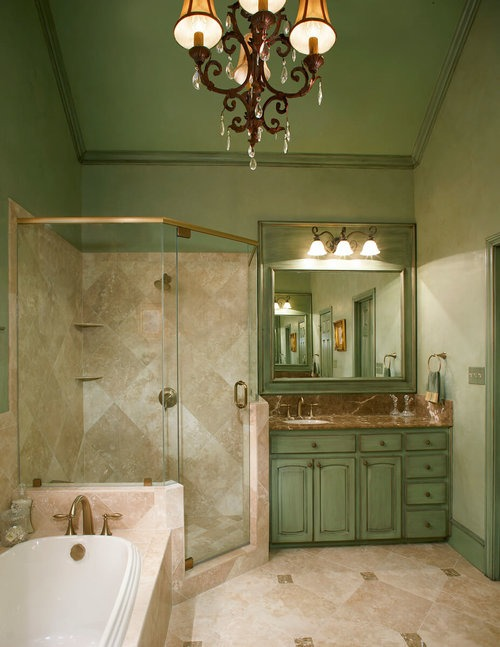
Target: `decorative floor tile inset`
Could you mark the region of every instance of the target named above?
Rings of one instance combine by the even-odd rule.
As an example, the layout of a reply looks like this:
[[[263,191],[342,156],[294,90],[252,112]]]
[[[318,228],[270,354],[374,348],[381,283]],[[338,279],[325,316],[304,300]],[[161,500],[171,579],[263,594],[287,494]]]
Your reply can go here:
[[[311,637],[305,637],[301,638],[295,638],[295,646],[298,647],[314,647],[314,645],[313,641]]]
[[[277,577],[278,581],[280,584],[284,584],[293,583],[293,579],[291,575],[287,574],[279,575],[278,573]]]
[[[366,571],[368,572],[362,572],[360,573],[364,580],[379,580],[374,572]]]
[[[459,572],[452,568],[443,568],[441,569],[447,576],[452,577],[460,577],[461,575]]]
[[[426,647],[422,638],[418,634],[414,633],[403,633],[401,635],[405,641],[408,647]]]

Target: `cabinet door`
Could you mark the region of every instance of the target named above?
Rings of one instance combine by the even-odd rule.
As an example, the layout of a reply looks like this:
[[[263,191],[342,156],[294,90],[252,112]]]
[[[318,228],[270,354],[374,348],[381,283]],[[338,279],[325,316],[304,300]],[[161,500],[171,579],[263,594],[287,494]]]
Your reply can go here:
[[[312,459],[288,458],[272,459],[271,464],[271,542],[278,543],[310,542],[313,538],[313,468]]]
[[[314,541],[346,541],[355,539],[355,458],[329,458],[327,459],[315,459],[314,464]]]
[[[389,539],[401,537],[401,457],[361,457],[360,475],[360,529],[359,538],[364,539]]]

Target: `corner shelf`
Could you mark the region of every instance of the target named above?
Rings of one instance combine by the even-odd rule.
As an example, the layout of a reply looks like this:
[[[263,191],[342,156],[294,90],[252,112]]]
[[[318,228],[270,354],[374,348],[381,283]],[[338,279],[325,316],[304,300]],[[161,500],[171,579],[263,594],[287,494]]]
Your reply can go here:
[[[79,329],[86,328],[93,328],[102,327],[105,325],[101,323],[81,322],[77,322],[73,324],[76,328],[81,328]]]

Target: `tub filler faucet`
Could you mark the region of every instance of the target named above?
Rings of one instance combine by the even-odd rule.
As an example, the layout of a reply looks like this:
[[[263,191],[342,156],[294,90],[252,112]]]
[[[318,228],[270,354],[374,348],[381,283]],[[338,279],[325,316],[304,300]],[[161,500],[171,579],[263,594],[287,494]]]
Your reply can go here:
[[[77,534],[74,528],[73,521],[76,516],[79,506],[82,510],[83,522],[83,535],[94,535],[94,529],[91,505],[88,499],[85,495],[78,495],[74,500],[71,506],[69,514],[56,514],[52,517],[55,519],[68,519],[68,525],[65,535],[75,535]]]

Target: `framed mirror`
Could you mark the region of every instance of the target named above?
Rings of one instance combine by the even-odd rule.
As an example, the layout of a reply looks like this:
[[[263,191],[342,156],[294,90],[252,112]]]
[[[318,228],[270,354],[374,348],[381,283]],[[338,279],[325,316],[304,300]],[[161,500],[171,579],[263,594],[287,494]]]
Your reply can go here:
[[[260,392],[264,394],[291,393],[386,392],[392,391],[412,392],[416,389],[415,338],[415,226],[411,224],[307,223],[260,222],[259,295],[260,341]],[[368,255],[364,254],[364,242],[375,243]],[[338,253],[342,240],[348,244]],[[318,242],[324,246],[325,254]]]

